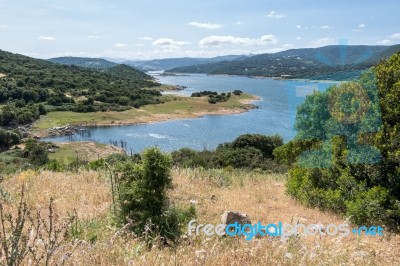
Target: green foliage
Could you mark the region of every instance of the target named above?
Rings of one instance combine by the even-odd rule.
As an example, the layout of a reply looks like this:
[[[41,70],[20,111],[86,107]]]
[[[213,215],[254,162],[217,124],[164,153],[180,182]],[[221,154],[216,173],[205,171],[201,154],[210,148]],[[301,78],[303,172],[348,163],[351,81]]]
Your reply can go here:
[[[341,213],[350,217],[353,222],[359,225],[371,225],[384,224],[394,230],[400,230],[400,145],[398,141],[400,129],[400,107],[397,103],[400,96],[400,54],[395,54],[389,59],[380,63],[371,71],[364,73],[357,83],[344,83],[337,87],[330,88],[325,92],[316,93],[307,97],[306,101],[298,109],[296,128],[298,132],[296,140],[278,148],[273,152],[279,161],[292,166],[287,185],[287,192],[305,204]],[[351,90],[354,95],[347,95]]]
[[[271,136],[267,136],[259,134],[246,134],[240,136],[231,143],[232,148],[247,148],[252,147],[260,151],[264,158],[274,159],[273,151],[277,147],[283,145],[283,140],[281,136],[277,135]]]
[[[170,172],[172,161],[169,155],[161,153],[159,149],[151,148],[143,152],[141,159],[138,163],[127,162],[119,166],[120,175],[117,180],[119,207],[120,205],[118,216],[122,224],[128,223],[130,228],[136,235],[144,237],[147,240],[151,240],[158,236],[174,241],[179,237],[182,224],[180,224],[181,219],[180,215],[187,216],[191,215],[180,212],[175,208],[168,206],[167,190],[171,187],[172,181],[170,176]]]
[[[119,65],[106,69],[90,69],[73,66],[61,65],[6,52],[0,50],[0,73],[7,75],[0,79],[0,104],[7,104],[2,110],[0,122],[4,126],[15,126],[19,124],[26,124],[38,119],[39,115],[47,114],[43,104],[49,105],[48,111],[58,110],[63,111],[91,112],[105,110],[116,110],[121,106],[138,108],[147,104],[156,104],[161,102],[159,98],[161,95],[159,91],[150,89],[143,89],[160,85],[153,81],[151,76],[125,65]],[[88,100],[73,100],[83,96]]]
[[[374,225],[391,222],[393,222],[391,218],[394,197],[390,196],[389,191],[385,188],[378,186],[370,188],[366,191],[358,193],[354,199],[346,202],[347,211],[347,215],[351,216],[353,221],[357,224],[369,226]],[[394,224],[388,224],[393,227],[397,225]]]
[[[228,143],[220,144],[215,151],[196,151],[191,149],[185,148],[172,152],[173,164],[184,167],[201,167],[209,169],[212,168],[225,168],[227,167],[252,169],[259,168],[276,172],[286,172],[286,167],[278,164],[274,159],[273,150],[282,144],[282,139],[279,135],[271,136],[266,136],[258,134],[246,134],[239,137],[232,142]]]
[[[243,94],[243,91],[239,90],[234,90],[232,93],[235,95],[239,96],[239,95]]]
[[[47,144],[43,143],[39,143],[39,142],[32,139],[29,139],[25,144],[24,155],[28,158],[29,162],[35,166],[41,166],[45,164],[49,161],[47,149],[45,145]]]
[[[192,93],[191,97],[200,97],[207,96],[209,97],[208,102],[212,104],[215,104],[219,102],[225,102],[230,98],[232,93],[231,92],[227,93],[223,93],[219,94],[217,92],[207,91],[203,91],[199,92],[196,92]],[[237,94],[235,95],[239,95],[241,94]]]
[[[299,155],[303,153],[305,151],[314,148],[318,147],[318,142],[311,140],[292,140],[285,144],[277,147],[273,150],[273,153],[274,157],[279,164],[283,164],[288,166],[292,166],[296,161]]]
[[[20,143],[21,137],[18,132],[14,131],[8,131],[0,129],[0,152],[9,149],[11,146],[16,145]]]

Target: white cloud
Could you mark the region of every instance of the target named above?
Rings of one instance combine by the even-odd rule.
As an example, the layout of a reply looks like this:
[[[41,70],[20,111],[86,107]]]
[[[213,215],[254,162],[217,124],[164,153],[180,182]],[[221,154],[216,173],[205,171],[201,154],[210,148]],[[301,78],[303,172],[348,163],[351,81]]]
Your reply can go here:
[[[276,36],[272,35],[264,35],[257,39],[228,36],[217,36],[213,35],[215,36],[210,36],[200,40],[199,45],[202,47],[212,46],[233,45],[238,45],[253,46],[270,44],[277,43],[278,40]]]
[[[239,25],[243,25],[243,22],[239,21],[235,21],[237,22],[234,24]]]
[[[205,23],[195,22],[191,22],[187,24],[189,24],[189,25],[200,28],[205,29],[217,29],[221,28],[221,25],[219,24]]]
[[[296,25],[294,26],[298,29],[301,29],[303,27],[300,25]]]
[[[329,37],[325,37],[323,38],[322,38],[315,40],[310,43],[311,47],[319,47],[328,45],[333,44],[334,40],[334,39]]]
[[[395,33],[391,35],[390,38],[394,40],[396,40],[400,39],[400,33]]]
[[[39,36],[38,39],[40,40],[53,41],[56,39],[54,37],[48,36]]]
[[[319,28],[321,29],[331,29],[334,28],[328,25],[324,25]]]
[[[89,35],[88,38],[93,39],[100,39],[100,36],[96,35]]]
[[[356,29],[353,29],[353,31],[358,32],[362,32],[366,27],[366,25],[362,23],[363,24],[359,24]]]
[[[180,49],[180,47],[185,45],[189,45],[191,43],[184,41],[176,41],[170,38],[160,38],[151,43],[155,46],[158,46],[163,47],[169,49]]]
[[[286,16],[282,14],[279,14],[275,11],[271,11],[267,16],[268,18],[272,18],[277,19],[283,18]]]
[[[117,43],[113,45],[118,48],[123,48],[128,47],[128,44],[122,43]]]
[[[390,45],[392,43],[391,40],[387,39],[383,39],[385,40],[378,41],[377,44],[382,45]]]
[[[0,25],[0,30],[6,29],[7,27],[7,25],[1,24]]]
[[[298,36],[297,38],[296,36],[296,40],[301,40],[302,38]]]
[[[151,41],[155,40],[151,37],[145,36],[146,37],[141,37],[138,39],[147,41]]]

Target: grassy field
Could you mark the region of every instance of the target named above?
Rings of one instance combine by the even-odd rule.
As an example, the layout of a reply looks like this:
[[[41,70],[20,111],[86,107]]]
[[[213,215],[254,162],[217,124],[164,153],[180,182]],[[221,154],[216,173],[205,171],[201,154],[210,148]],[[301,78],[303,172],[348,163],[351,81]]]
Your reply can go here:
[[[145,106],[139,109],[132,109],[121,112],[110,111],[110,112],[83,113],[69,112],[50,112],[43,118],[37,121],[34,126],[34,130],[42,130],[58,126],[69,125],[107,125],[144,123],[160,121],[171,119],[194,117],[207,114],[224,114],[244,111],[251,106],[243,102],[255,99],[253,95],[245,94],[239,96],[234,95],[226,102],[215,104],[209,104],[206,97],[197,98],[168,95],[162,96],[166,102],[164,104],[150,105]]]
[[[63,163],[68,164],[79,159],[79,160],[90,161],[97,160],[101,158],[104,158],[111,154],[116,153],[122,153],[120,154],[126,153],[121,149],[116,147],[94,142],[73,142],[69,143],[59,143],[55,144],[60,148],[54,153],[49,153],[49,159],[55,159]]]
[[[54,198],[55,214],[58,224],[71,213],[75,213],[79,220],[76,224],[77,231],[73,239],[66,239],[64,245],[58,250],[54,250],[54,259],[58,261],[63,260],[64,265],[400,265],[400,236],[386,232],[383,237],[373,237],[352,235],[347,237],[327,236],[319,236],[307,237],[300,235],[286,239],[278,237],[263,237],[247,241],[242,237],[207,237],[203,235],[195,237],[184,237],[177,246],[168,248],[155,247],[149,250],[144,243],[129,235],[122,234],[115,225],[112,218],[112,198],[108,174],[89,171],[83,171],[76,173],[58,173],[46,171],[37,172],[27,171],[8,177],[2,183],[3,189],[9,193],[11,199],[17,200],[21,185],[25,183],[27,189],[28,203],[37,208],[44,208],[49,201],[50,197]],[[304,207],[285,194],[286,177],[282,175],[268,174],[253,172],[192,169],[174,169],[172,173],[173,179],[173,188],[168,192],[172,203],[177,206],[188,206],[192,204],[196,206],[198,223],[219,223],[221,215],[226,210],[242,211],[248,214],[254,224],[259,221],[264,224],[280,222],[295,224],[299,222],[306,224],[319,223],[326,224],[339,224],[345,222],[344,218],[312,208]]]

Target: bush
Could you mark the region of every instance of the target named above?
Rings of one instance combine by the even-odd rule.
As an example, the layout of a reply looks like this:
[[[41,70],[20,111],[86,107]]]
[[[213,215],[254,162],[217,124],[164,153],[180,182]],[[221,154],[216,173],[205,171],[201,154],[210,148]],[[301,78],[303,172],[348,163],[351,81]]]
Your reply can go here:
[[[20,136],[17,132],[11,131],[1,130],[0,128],[0,151],[3,151],[9,149],[11,146],[19,144],[20,142],[21,137]]]
[[[31,139],[26,142],[24,152],[26,158],[28,158],[29,162],[34,165],[37,166],[41,166],[45,164],[49,161],[47,149],[44,143],[40,143],[32,139]]]
[[[271,136],[267,136],[259,134],[246,134],[240,136],[236,139],[231,144],[233,148],[247,148],[252,147],[259,150],[264,158],[274,159],[273,151],[277,147],[283,145],[283,138],[278,135]]]
[[[137,163],[127,162],[119,167],[120,177],[117,179],[119,207],[118,216],[121,224],[128,224],[130,229],[137,235],[143,237],[149,242],[160,236],[164,241],[171,240],[175,241],[180,235],[180,219],[177,210],[168,206],[167,189],[171,187],[172,181],[170,177],[170,171],[172,163],[171,156],[161,153],[159,149],[152,148],[144,151],[141,160]]]
[[[346,202],[346,206],[347,210],[346,215],[350,216],[352,221],[357,224],[366,226],[379,225],[385,223],[392,227],[396,226],[396,222],[395,217],[399,217],[399,209],[394,209],[393,202],[394,199],[391,197],[388,190],[384,188],[379,186],[375,186],[365,191],[357,193],[354,199]],[[392,212],[397,212],[397,215],[392,215],[391,216]]]

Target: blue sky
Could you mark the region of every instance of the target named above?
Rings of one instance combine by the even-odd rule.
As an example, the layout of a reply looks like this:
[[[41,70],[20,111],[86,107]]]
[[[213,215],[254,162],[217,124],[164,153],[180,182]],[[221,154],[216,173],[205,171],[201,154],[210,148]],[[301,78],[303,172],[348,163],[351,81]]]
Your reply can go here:
[[[68,0],[6,1],[0,0],[0,49],[40,58],[46,58],[58,56],[75,56],[106,57],[132,59],[146,59],[189,56],[196,57],[209,57],[230,54],[241,54],[273,52],[294,48],[315,47],[338,43],[342,40],[346,40],[348,44],[390,45],[400,43],[400,21],[398,17],[400,6],[398,0],[376,1],[367,0],[359,1],[272,0],[191,0],[187,1],[179,0],[160,1],[150,0],[115,1],[91,0]]]

